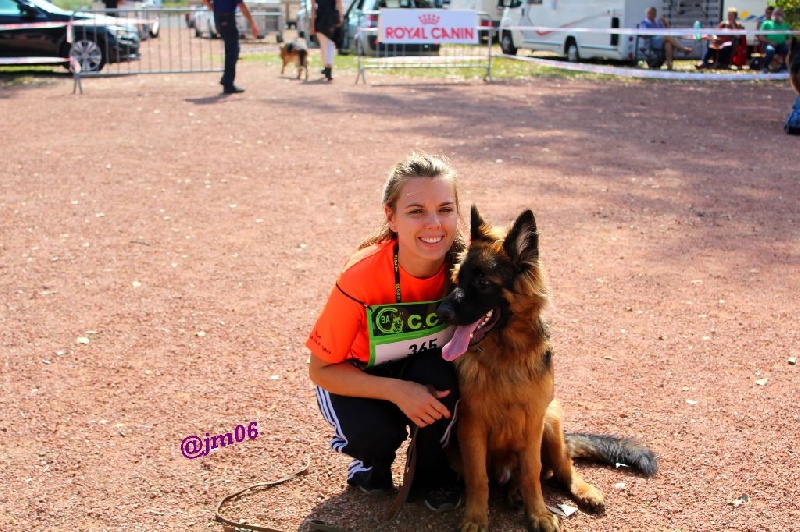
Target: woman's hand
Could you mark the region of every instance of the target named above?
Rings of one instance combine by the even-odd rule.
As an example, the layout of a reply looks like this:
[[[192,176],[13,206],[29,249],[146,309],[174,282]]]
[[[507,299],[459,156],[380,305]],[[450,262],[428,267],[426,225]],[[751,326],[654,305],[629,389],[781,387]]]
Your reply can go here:
[[[451,415],[448,409],[438,400],[450,394],[449,390],[440,391],[436,390],[429,391],[427,387],[414,382],[398,380],[396,384],[396,397],[392,400],[414,424],[421,428],[427,426],[444,417],[449,419]]]

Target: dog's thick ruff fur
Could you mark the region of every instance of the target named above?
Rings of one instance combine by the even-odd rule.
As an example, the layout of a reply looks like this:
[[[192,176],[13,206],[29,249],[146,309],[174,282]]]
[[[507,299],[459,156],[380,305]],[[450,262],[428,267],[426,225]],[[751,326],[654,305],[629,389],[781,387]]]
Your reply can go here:
[[[308,80],[308,67],[307,63],[308,55],[307,45],[303,42],[294,41],[280,45],[280,55],[282,62],[281,74],[283,75],[287,64],[292,63],[296,65],[297,69],[297,79],[300,79],[303,72],[305,76],[304,79]]]
[[[558,520],[545,506],[540,477],[550,473],[584,509],[601,512],[605,509],[602,492],[582,479],[573,466],[572,457],[584,457],[607,462],[631,464],[647,475],[655,474],[658,465],[652,451],[631,440],[606,436],[584,435],[564,435],[561,425],[561,409],[554,397],[553,350],[547,325],[541,314],[548,301],[548,289],[539,257],[538,236],[533,213],[529,210],[522,213],[507,233],[485,224],[473,205],[471,224],[471,242],[453,273],[454,290],[443,300],[437,312],[441,319],[458,326],[452,340],[443,348],[443,357],[455,361],[458,373],[461,399],[458,408],[458,438],[466,491],[466,507],[460,530],[464,532],[488,530],[489,478],[509,483],[511,496],[523,500],[528,530],[547,531],[558,530]]]

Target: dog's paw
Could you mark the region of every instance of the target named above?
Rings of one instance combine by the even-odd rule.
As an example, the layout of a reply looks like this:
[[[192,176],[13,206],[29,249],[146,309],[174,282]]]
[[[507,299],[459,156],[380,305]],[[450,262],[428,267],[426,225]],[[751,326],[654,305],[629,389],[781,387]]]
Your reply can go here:
[[[536,515],[529,515],[528,518],[527,528],[528,532],[559,532],[559,525],[558,518],[553,514],[548,511],[546,514]]]
[[[594,513],[602,513],[605,511],[604,496],[597,488],[587,483],[579,489],[573,490],[573,497],[582,509]]]
[[[488,532],[488,522],[484,524],[469,521],[465,520],[460,525],[458,529],[459,532]]]

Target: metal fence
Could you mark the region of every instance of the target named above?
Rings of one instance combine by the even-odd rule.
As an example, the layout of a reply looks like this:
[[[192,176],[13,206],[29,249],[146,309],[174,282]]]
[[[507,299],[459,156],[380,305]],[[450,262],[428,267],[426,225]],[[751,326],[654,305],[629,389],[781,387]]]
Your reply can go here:
[[[358,71],[356,82],[362,81],[366,84],[366,70],[406,69],[469,69],[482,72],[484,81],[491,81],[492,42],[495,38],[496,30],[490,26],[479,25],[476,29],[479,37],[478,44],[438,44],[434,43],[414,44],[402,44],[382,43],[378,41],[378,28],[370,24],[366,19],[376,20],[379,12],[375,11],[369,12],[365,11],[357,23],[358,30],[348,46],[349,51],[356,54]]]
[[[76,86],[82,91],[81,79],[91,77],[140,74],[222,72],[224,63],[224,48],[213,21],[213,14],[204,9],[170,8],[118,8],[113,10],[99,9],[79,11],[74,14],[67,30],[71,40],[70,57],[79,67],[75,68]],[[252,44],[282,42],[285,23],[283,10],[276,3],[273,11],[258,11],[255,6],[251,12],[260,34],[258,40],[247,37],[252,32],[243,17],[236,17],[241,38]]]

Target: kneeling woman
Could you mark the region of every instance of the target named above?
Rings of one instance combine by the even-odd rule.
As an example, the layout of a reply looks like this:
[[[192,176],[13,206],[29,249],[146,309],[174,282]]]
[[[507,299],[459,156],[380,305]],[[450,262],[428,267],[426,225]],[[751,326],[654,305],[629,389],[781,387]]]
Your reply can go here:
[[[379,231],[362,243],[358,252],[349,258],[306,344],[311,351],[309,376],[316,385],[318,404],[325,420],[335,429],[330,448],[355,458],[347,471],[347,482],[367,493],[389,493],[393,487],[391,466],[412,422],[419,428],[417,439],[417,465],[410,498],[423,498],[428,507],[436,511],[454,509],[461,503],[461,488],[458,476],[449,466],[444,451],[453,432],[458,394],[455,367],[441,358],[441,348],[453,332],[437,321],[433,312],[449,286],[449,272],[464,243],[458,229],[459,210],[455,172],[444,158],[415,152],[392,169],[385,184],[383,194],[384,221]]]

